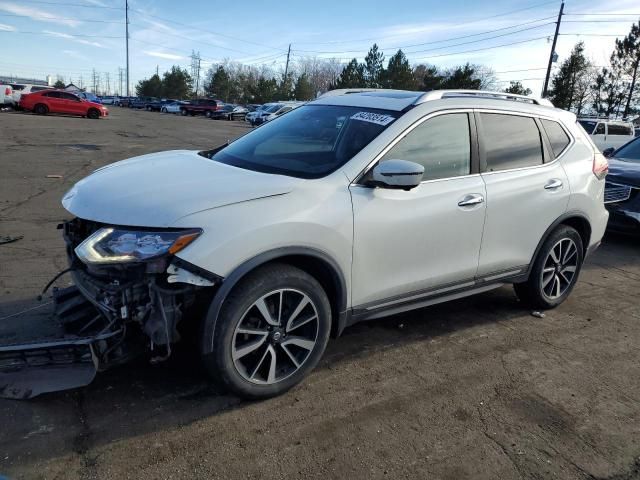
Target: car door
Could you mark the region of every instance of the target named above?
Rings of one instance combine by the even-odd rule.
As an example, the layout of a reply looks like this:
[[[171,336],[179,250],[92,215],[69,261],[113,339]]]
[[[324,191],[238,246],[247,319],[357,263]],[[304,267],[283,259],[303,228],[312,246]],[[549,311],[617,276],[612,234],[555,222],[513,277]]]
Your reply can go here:
[[[61,92],[56,91],[47,92],[42,94],[43,97],[46,97],[46,102],[51,113],[66,113],[64,109],[64,103],[61,97]]]
[[[88,110],[86,102],[76,95],[67,92],[63,92],[62,94],[64,98],[68,109],[70,113],[77,115],[86,115]]]
[[[354,221],[352,284],[352,303],[355,308],[377,309],[392,308],[399,303],[417,300],[448,291],[471,286],[478,266],[478,257],[485,215],[485,187],[478,170],[474,120],[472,112],[462,111],[441,112],[420,120],[381,153],[380,162],[391,159],[401,159],[415,162],[425,166],[422,184],[408,191],[363,186],[361,182],[351,186]]]
[[[537,246],[547,230],[567,209],[570,193],[568,179],[560,162],[556,158],[546,138],[541,122],[532,116],[502,112],[484,112],[476,112],[480,150],[481,175],[486,186],[487,212],[479,261],[478,276],[485,279],[497,279],[516,275],[525,271],[532,260]]]

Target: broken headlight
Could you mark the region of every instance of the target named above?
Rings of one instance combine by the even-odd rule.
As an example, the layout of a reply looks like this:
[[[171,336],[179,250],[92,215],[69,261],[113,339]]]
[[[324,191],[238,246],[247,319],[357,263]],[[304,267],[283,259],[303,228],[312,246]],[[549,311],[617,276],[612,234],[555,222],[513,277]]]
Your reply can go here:
[[[187,246],[201,234],[203,230],[195,229],[180,231],[141,231],[110,228],[100,228],[80,244],[75,250],[76,255],[85,263],[98,264],[104,264],[140,262],[168,254],[175,254]]]

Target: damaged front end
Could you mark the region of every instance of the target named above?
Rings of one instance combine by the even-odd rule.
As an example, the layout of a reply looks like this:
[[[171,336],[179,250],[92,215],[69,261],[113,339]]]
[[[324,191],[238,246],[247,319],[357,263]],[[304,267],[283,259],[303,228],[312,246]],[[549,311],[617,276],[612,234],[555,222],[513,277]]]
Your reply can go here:
[[[11,398],[30,398],[41,393],[84,386],[92,381],[96,373],[126,362],[139,355],[148,354],[153,363],[163,361],[171,355],[171,345],[180,340],[178,326],[185,317],[193,317],[194,323],[200,319],[202,309],[221,278],[179,259],[175,254],[200,235],[200,230],[154,230],[110,226],[77,218],[62,225],[74,286],[53,291],[55,321],[61,324],[65,332],[64,338],[49,341],[18,345],[0,346],[0,396]]]

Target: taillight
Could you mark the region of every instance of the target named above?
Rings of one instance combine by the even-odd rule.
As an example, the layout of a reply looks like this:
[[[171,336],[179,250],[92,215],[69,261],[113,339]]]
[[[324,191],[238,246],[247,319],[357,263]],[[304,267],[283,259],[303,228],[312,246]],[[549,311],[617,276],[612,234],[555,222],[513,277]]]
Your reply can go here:
[[[600,180],[604,179],[608,172],[608,161],[601,152],[594,153],[593,165],[592,169],[595,176]]]
[[[5,95],[8,96],[12,94],[11,90],[8,86],[5,90]]]

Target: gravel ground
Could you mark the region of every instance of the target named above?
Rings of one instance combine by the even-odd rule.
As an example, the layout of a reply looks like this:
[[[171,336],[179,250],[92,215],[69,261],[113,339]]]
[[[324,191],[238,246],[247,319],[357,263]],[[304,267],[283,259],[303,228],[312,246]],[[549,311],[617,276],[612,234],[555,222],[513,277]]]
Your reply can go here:
[[[247,402],[216,391],[207,380],[190,348],[182,348],[165,364],[152,366],[142,362],[101,374],[91,386],[75,391],[46,395],[30,401],[0,401],[0,473],[13,479],[156,478],[268,478],[565,479],[640,480],[640,243],[638,239],[608,236],[599,250],[587,261],[577,288],[567,302],[539,319],[521,307],[507,286],[479,296],[355,326],[331,343],[321,365],[297,388],[284,396],[263,402]],[[212,147],[247,131],[244,123],[188,118],[114,108],[106,120],[0,113],[0,235],[24,235],[23,240],[0,246],[0,341],[10,340],[48,313],[48,305],[7,320],[6,316],[37,305],[35,298],[45,283],[66,264],[62,239],[55,225],[67,217],[59,202],[65,189],[97,167],[135,155],[174,148]]]

